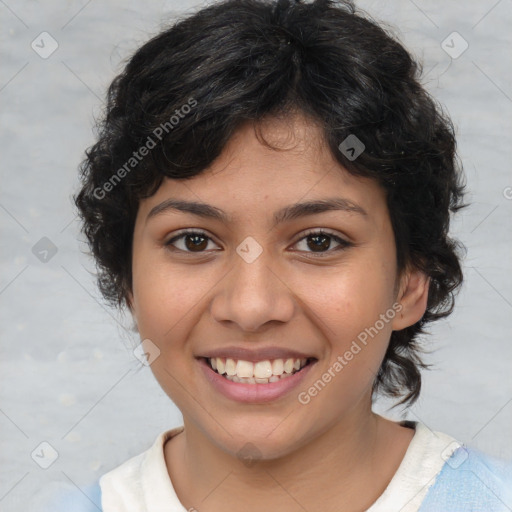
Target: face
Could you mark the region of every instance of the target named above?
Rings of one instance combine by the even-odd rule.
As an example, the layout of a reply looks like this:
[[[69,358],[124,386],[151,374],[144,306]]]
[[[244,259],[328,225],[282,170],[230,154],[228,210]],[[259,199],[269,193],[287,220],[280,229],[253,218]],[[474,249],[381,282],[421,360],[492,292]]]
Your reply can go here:
[[[200,175],[186,181],[167,179],[153,196],[141,202],[135,224],[133,244],[131,309],[142,340],[148,339],[161,351],[150,366],[161,387],[181,410],[186,428],[194,429],[219,448],[234,455],[249,442],[257,447],[262,458],[272,458],[293,452],[327,430],[341,424],[353,413],[370,414],[371,386],[382,361],[393,329],[400,328],[401,315],[397,310],[395,243],[384,192],[375,181],[352,176],[336,162],[322,141],[319,128],[298,117],[292,121],[272,119],[262,125],[262,133],[269,143],[287,150],[279,152],[261,145],[250,123],[240,129],[217,160]],[[168,200],[208,204],[201,214],[171,207]],[[337,200],[338,209],[300,208],[297,204]],[[220,376],[219,371],[236,374]],[[215,211],[217,216],[204,215]]]

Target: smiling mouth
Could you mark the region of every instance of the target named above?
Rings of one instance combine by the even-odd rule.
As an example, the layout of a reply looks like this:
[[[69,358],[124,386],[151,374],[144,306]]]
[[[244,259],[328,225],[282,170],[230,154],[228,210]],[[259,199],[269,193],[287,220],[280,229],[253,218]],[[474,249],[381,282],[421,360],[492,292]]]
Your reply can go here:
[[[231,381],[236,383],[253,384],[266,384],[276,382],[291,376],[300,371],[307,366],[315,362],[316,358],[297,358],[266,360],[255,362],[225,358],[214,357],[216,358],[202,358],[206,363],[214,372]]]

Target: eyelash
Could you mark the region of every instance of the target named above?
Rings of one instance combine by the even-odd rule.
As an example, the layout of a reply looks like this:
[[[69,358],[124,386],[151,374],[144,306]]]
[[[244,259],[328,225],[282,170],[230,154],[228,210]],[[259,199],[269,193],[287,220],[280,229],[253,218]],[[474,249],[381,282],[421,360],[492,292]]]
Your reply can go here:
[[[329,255],[330,253],[342,250],[353,246],[353,243],[347,241],[338,236],[323,230],[310,230],[305,233],[294,245],[311,236],[326,236],[334,240],[340,244],[340,247],[333,250],[330,249],[322,253],[317,253],[310,251],[304,251],[319,257],[324,257]],[[168,248],[173,251],[179,251],[188,254],[204,254],[205,251],[195,253],[192,251],[184,251],[184,250],[175,248],[172,244],[178,240],[183,238],[188,235],[199,235],[210,240],[213,240],[204,231],[198,230],[188,229],[179,233],[164,244]]]

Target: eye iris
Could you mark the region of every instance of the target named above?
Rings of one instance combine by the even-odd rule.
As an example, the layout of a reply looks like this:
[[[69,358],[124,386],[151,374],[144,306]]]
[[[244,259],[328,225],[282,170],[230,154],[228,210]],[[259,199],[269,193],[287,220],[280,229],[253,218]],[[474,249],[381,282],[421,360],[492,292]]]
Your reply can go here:
[[[318,234],[316,235],[311,235],[307,238],[310,240],[321,240],[323,241],[319,244],[315,242],[314,244],[310,244],[308,240],[308,247],[312,249],[328,249],[330,246],[330,237],[327,235],[322,234]]]
[[[187,251],[192,252],[199,252],[203,251],[207,248],[210,238],[199,232],[188,232],[176,238],[181,238],[184,242]],[[331,239],[335,239],[338,238],[328,233],[320,232],[316,233],[312,233],[303,238],[307,240],[308,248],[317,253],[325,252],[331,247]]]
[[[207,245],[207,239],[203,235],[197,234],[187,234],[185,237],[185,244],[188,250],[189,249],[193,249],[191,250],[197,249],[202,250],[206,249]],[[186,243],[190,240],[193,240],[192,244]],[[201,238],[204,242],[198,242]]]

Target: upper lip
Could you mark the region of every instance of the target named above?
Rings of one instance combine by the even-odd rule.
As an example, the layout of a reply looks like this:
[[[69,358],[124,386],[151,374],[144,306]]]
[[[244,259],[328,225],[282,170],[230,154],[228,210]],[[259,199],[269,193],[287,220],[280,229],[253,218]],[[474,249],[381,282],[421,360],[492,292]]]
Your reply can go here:
[[[239,360],[244,360],[254,362],[266,360],[281,359],[302,359],[313,358],[315,357],[295,350],[291,350],[281,347],[267,347],[256,349],[250,349],[239,347],[226,347],[209,350],[207,354],[202,355],[197,357],[214,358],[229,358]]]

